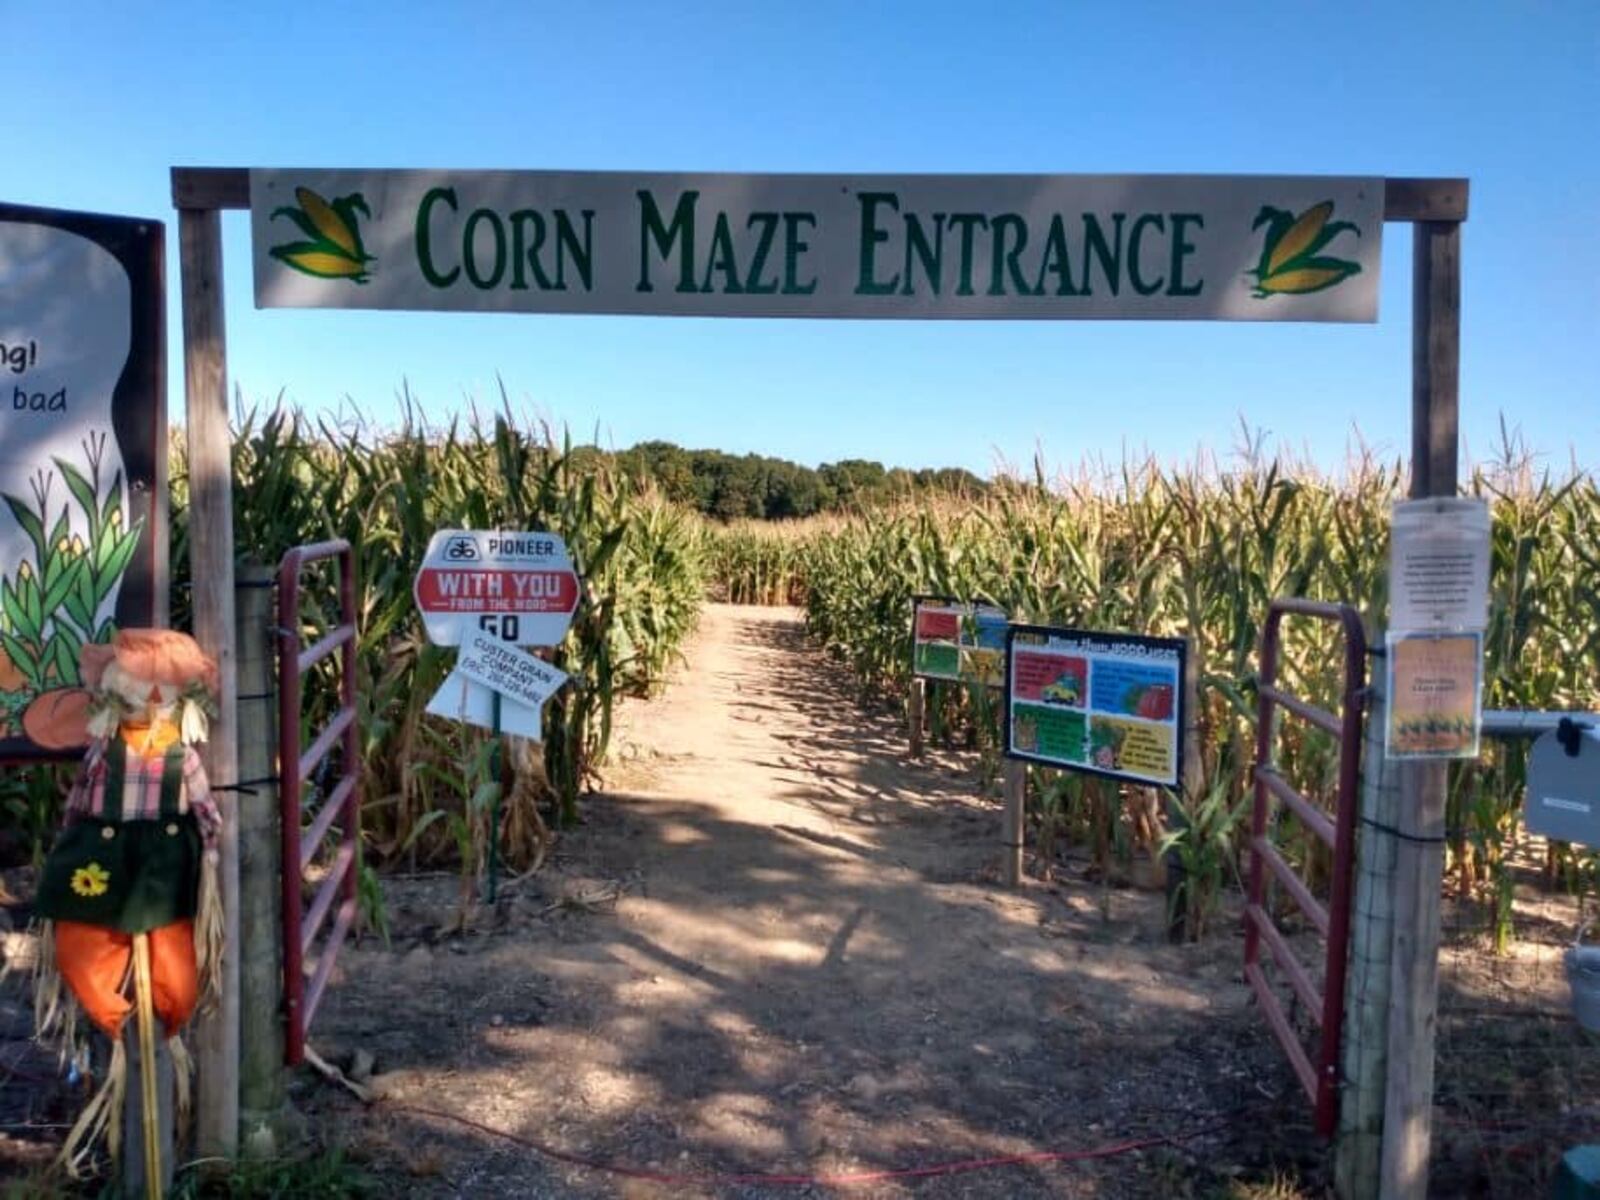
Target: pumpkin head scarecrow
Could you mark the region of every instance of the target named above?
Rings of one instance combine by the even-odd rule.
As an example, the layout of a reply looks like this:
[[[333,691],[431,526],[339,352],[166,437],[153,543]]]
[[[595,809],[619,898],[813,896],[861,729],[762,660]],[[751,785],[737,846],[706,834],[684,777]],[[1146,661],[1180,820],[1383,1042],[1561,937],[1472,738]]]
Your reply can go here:
[[[221,957],[221,907],[216,885],[214,844],[222,822],[193,744],[204,740],[217,668],[188,635],[168,630],[123,630],[108,644],[86,644],[80,661],[83,691],[41,695],[23,720],[32,739],[47,746],[89,745],[81,772],[67,799],[65,827],[46,861],[38,889],[35,912],[47,922],[36,1001],[41,1034],[61,1031],[69,1048],[74,1040],[73,1002],[114,1045],[106,1082],[70,1134],[62,1154],[75,1175],[102,1131],[117,1156],[127,1069],[122,1033],[131,1013],[138,1025],[146,1115],[156,1112],[153,1055],[156,1018],[160,1021],[175,1063],[180,1112],[187,1107],[188,1057],[176,1035],[214,984]],[[147,1169],[151,1166],[155,1133],[146,1130]],[[160,1179],[159,1169],[147,1171],[146,1180]]]

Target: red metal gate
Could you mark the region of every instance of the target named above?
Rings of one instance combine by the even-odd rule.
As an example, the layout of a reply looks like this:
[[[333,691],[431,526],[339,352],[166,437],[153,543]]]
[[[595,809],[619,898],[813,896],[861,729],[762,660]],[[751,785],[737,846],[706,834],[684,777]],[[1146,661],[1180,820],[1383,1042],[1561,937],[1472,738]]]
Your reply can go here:
[[[1360,616],[1351,606],[1281,598],[1270,605],[1262,640],[1252,836],[1245,928],[1245,974],[1268,1021],[1312,1103],[1317,1133],[1330,1137],[1336,1127],[1355,826],[1358,814],[1359,762],[1364,711],[1366,640]],[[1338,717],[1278,688],[1281,619],[1290,614],[1340,623],[1343,629],[1345,681]],[[1275,718],[1279,709],[1325,731],[1339,741],[1338,785],[1332,814],[1290,786],[1276,768],[1274,753]],[[1326,908],[1272,843],[1268,819],[1275,799],[1334,852],[1329,901]],[[1274,922],[1264,900],[1268,872],[1326,939],[1325,975],[1322,992]],[[1319,1029],[1311,1051],[1306,1048],[1263,970],[1260,952],[1263,941],[1291,991]]]
[[[283,557],[278,574],[279,634],[279,761],[282,841],[282,901],[284,989],[286,1012],[285,1061],[292,1066],[302,1061],[307,1031],[331,972],[335,956],[354,921],[357,909],[358,782],[360,761],[356,707],[356,631],[354,560],[350,542],[336,540],[293,548]],[[329,558],[338,560],[340,623],[308,646],[303,645],[300,580],[305,565]],[[302,750],[303,682],[305,671],[339,651],[338,709],[326,727]],[[337,838],[337,849],[308,909],[302,911],[305,874],[330,834]],[[338,745],[337,775],[319,777],[320,806],[305,826],[304,786]],[[303,965],[336,899],[340,902],[333,927],[318,955],[312,979],[306,984]]]

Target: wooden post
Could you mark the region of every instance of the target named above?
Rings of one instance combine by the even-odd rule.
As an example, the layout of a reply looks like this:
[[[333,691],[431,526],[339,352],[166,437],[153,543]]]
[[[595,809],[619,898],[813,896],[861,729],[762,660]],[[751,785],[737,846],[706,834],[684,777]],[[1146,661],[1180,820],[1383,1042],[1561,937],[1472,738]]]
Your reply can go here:
[[[255,564],[240,567],[236,591],[238,664],[239,774],[251,789],[238,795],[239,893],[240,1028],[251,1033],[241,1040],[239,1096],[241,1153],[247,1158],[265,1159],[277,1156],[286,1092],[282,967],[281,860],[279,793],[274,779],[277,770],[274,572]]]
[[[155,1037],[152,1055],[160,1163],[159,1185],[149,1186],[149,1164],[144,1151],[145,1063],[136,1021],[128,1020],[122,1032],[127,1058],[127,1082],[122,1122],[122,1145],[121,1194],[132,1197],[171,1193],[177,1159],[174,1110],[174,1065],[165,1037]]]
[[[1010,887],[1020,887],[1023,875],[1025,827],[1026,763],[1008,758],[1004,764],[1004,812],[1002,834],[1002,857],[1004,883]]]
[[[1422,1200],[1426,1193],[1431,1142],[1447,763],[1408,760],[1401,764],[1398,828],[1404,836],[1396,840],[1395,902],[1381,1193],[1385,1200]],[[1415,225],[1414,270],[1412,499],[1457,494],[1460,283],[1460,223],[1447,221],[1420,221]]]
[[[921,758],[924,752],[927,681],[919,677],[914,677],[911,682],[908,700],[908,709],[910,754],[912,758]]]
[[[1396,839],[1381,832],[1382,827],[1397,828],[1399,819],[1398,764],[1385,757],[1386,677],[1381,665],[1371,672],[1363,742],[1360,811],[1364,822],[1359,830],[1347,979],[1343,1049],[1344,1081],[1336,1155],[1336,1178],[1340,1200],[1370,1200],[1377,1197],[1383,1138],[1394,901]],[[1381,645],[1381,626],[1368,644]]]
[[[231,455],[226,365],[220,212],[213,209],[181,208],[179,224],[189,483],[188,522],[194,634],[204,650],[214,658],[219,668],[219,713],[201,750],[211,785],[227,789],[237,782],[236,677]],[[218,793],[224,821],[219,844],[225,944],[222,960],[222,994],[216,1010],[198,1023],[196,1149],[201,1157],[232,1159],[237,1149],[239,1038],[239,889],[236,793]]]

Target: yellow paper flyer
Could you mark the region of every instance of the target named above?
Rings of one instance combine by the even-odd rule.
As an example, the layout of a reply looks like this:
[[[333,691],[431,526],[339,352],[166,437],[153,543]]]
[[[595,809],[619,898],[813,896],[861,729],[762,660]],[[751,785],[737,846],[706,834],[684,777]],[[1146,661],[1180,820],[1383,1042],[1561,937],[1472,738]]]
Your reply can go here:
[[[1389,757],[1470,758],[1478,755],[1482,652],[1481,633],[1471,632],[1436,635],[1389,635],[1387,651],[1389,703],[1385,750]]]

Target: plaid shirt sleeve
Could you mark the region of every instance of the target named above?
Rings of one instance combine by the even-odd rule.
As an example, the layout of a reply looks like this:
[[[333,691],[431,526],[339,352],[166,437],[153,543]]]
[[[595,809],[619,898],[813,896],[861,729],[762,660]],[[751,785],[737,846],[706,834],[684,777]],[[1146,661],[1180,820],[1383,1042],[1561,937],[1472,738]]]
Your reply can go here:
[[[183,768],[185,796],[189,810],[196,818],[205,845],[209,849],[214,847],[222,825],[222,818],[210,790],[208,780],[198,753],[190,746],[185,753]]]
[[[104,759],[105,739],[97,739],[92,741],[86,753],[83,765],[67,796],[64,813],[64,824],[69,826],[97,810],[97,802],[103,790],[106,765]]]

